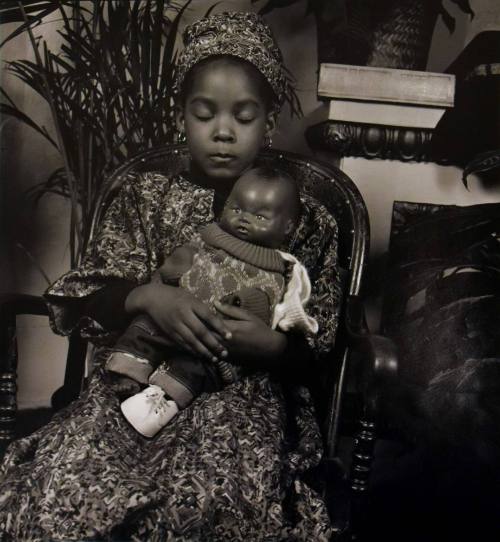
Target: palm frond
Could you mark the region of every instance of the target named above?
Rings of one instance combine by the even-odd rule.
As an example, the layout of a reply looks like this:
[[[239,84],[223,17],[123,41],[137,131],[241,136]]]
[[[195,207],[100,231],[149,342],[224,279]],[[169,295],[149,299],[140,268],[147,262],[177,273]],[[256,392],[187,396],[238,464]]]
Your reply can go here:
[[[60,10],[62,6],[70,7],[74,4],[74,0],[3,0],[0,4],[0,24],[16,22],[21,22],[22,24],[7,36],[0,44],[1,47],[11,40],[27,31],[28,28],[34,28],[42,23],[45,18],[55,12]]]
[[[56,138],[52,138],[45,129],[18,108],[3,90],[1,112],[17,119],[41,134],[60,150],[64,164],[43,183],[34,187],[29,195],[37,200],[45,193],[55,193],[70,198],[72,205],[69,237],[72,267],[77,265],[86,249],[89,227],[99,188],[112,170],[129,157],[149,147],[173,142],[174,116],[171,94],[175,55],[175,39],[181,17],[192,0],[181,6],[167,0],[97,1],[85,4],[73,0],[39,1],[5,2],[0,6],[0,21],[20,21],[17,34],[25,32],[29,35],[36,61],[16,60],[8,65],[10,72],[46,100],[50,107]],[[60,15],[62,44],[59,51],[54,51],[33,33],[44,18],[56,12]]]
[[[5,103],[0,103],[0,115],[6,115],[15,118],[24,124],[28,126],[44,137],[47,141],[57,149],[58,148],[56,143],[43,126],[40,126],[28,116],[16,107]]]

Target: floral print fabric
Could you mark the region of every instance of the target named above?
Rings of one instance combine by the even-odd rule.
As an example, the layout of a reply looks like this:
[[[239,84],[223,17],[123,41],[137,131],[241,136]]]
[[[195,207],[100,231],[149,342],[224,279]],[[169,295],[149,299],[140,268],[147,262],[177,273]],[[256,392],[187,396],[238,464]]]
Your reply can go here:
[[[106,382],[102,365],[108,349],[104,345],[96,349],[93,374],[86,392],[42,429],[10,445],[0,471],[0,540],[38,541],[45,540],[142,540],[209,541],[229,540],[264,541],[287,540],[328,540],[332,531],[321,495],[307,481],[322,455],[321,440],[309,392],[303,387],[287,385],[265,373],[251,375],[217,393],[201,395],[153,439],[145,439],[128,426],[119,411],[119,402]],[[67,333],[78,325],[83,333],[102,343],[111,336],[94,321],[78,317],[78,300],[100,288],[113,276],[145,282],[161,262],[162,255],[187,242],[201,225],[213,220],[213,191],[189,183],[180,176],[168,178],[158,173],[146,173],[129,179],[111,205],[82,267],[65,275],[48,291],[53,313],[53,325],[57,331]],[[335,333],[340,292],[336,275],[336,225],[323,207],[305,197],[302,220],[290,249],[308,268],[313,286],[310,311],[320,324],[320,333],[310,341],[318,357],[330,347]]]

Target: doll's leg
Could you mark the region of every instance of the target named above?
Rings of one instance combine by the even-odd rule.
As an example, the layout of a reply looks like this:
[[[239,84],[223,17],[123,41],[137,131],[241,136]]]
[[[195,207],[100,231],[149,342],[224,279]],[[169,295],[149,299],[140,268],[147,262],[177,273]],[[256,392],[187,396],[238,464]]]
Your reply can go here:
[[[140,391],[141,387],[147,384],[149,377],[157,365],[165,356],[166,342],[162,337],[158,329],[147,315],[138,315],[118,340],[106,363],[106,368],[110,377],[112,385],[120,396],[128,396]]]
[[[213,363],[187,354],[179,353],[172,353],[169,357],[168,361],[162,363],[151,375],[149,379],[150,384],[159,386],[169,397],[175,401],[180,408],[185,408],[198,396],[203,392],[211,392],[218,391],[222,388],[223,382],[219,375],[217,368]]]
[[[215,366],[208,362],[188,355],[177,353],[172,353],[168,362],[162,363],[152,374],[149,380],[150,385],[140,393],[129,398],[121,404],[122,413],[132,426],[141,434],[148,437],[152,437],[174,417],[180,409],[186,408],[201,392],[211,392],[220,390],[222,386],[222,381]]]

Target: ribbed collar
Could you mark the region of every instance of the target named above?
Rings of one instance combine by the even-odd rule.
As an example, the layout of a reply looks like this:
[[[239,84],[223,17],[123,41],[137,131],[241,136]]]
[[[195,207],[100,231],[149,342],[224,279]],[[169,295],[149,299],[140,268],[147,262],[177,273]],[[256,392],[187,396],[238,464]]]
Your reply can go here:
[[[202,239],[208,244],[216,248],[220,248],[238,259],[262,269],[269,271],[283,273],[285,272],[285,264],[283,259],[277,250],[270,248],[256,245],[240,239],[224,231],[217,224],[212,223],[202,229],[200,232]]]

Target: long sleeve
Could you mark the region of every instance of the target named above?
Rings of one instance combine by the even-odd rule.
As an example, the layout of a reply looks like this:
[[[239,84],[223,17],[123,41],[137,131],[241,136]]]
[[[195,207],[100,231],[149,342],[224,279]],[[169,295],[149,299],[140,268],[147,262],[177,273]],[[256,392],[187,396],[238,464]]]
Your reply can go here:
[[[111,331],[124,329],[133,317],[125,311],[125,301],[131,291],[137,286],[135,282],[122,279],[113,279],[108,285],[84,298],[82,309],[82,317],[87,317],[100,324],[103,328]]]
[[[78,329],[82,336],[98,341],[107,340],[109,335],[107,327],[112,309],[103,315],[98,305],[109,299],[107,289],[122,280],[137,285],[147,282],[163,260],[165,254],[170,254],[176,248],[188,242],[199,228],[212,220],[213,191],[193,185],[179,175],[167,176],[160,172],[154,171],[130,175],[126,179],[107,210],[88,249],[81,267],[68,272],[51,286],[45,294],[51,315],[51,325],[56,333],[66,335]],[[111,294],[117,310],[117,316],[123,317],[123,303],[127,293],[115,291]],[[89,297],[102,290],[101,294]]]
[[[311,198],[305,197],[303,203],[303,211],[295,241],[290,250],[307,269],[312,287],[310,300],[307,306],[307,313],[318,322],[318,333],[314,335],[308,335],[307,340],[314,353],[315,358],[319,359],[333,348],[337,329],[342,295],[337,256],[338,230],[335,220],[324,207]]]
[[[90,245],[81,266],[68,272],[51,286],[45,294],[51,315],[51,323],[55,332],[66,335],[78,328],[83,336],[91,338],[105,338],[107,332],[101,318],[96,317],[97,300],[101,302],[106,298],[106,294],[95,297],[96,293],[109,287],[114,288],[115,299],[120,319],[124,317],[122,307],[125,298],[116,301],[116,296],[126,296],[133,287],[148,280],[151,270],[156,267],[156,252],[152,248],[152,223],[147,201],[143,196],[144,188],[136,177],[132,177],[126,181],[106,212],[93,241]],[[109,314],[104,316],[104,324],[110,321]],[[121,285],[118,292],[116,284],[121,281]]]

